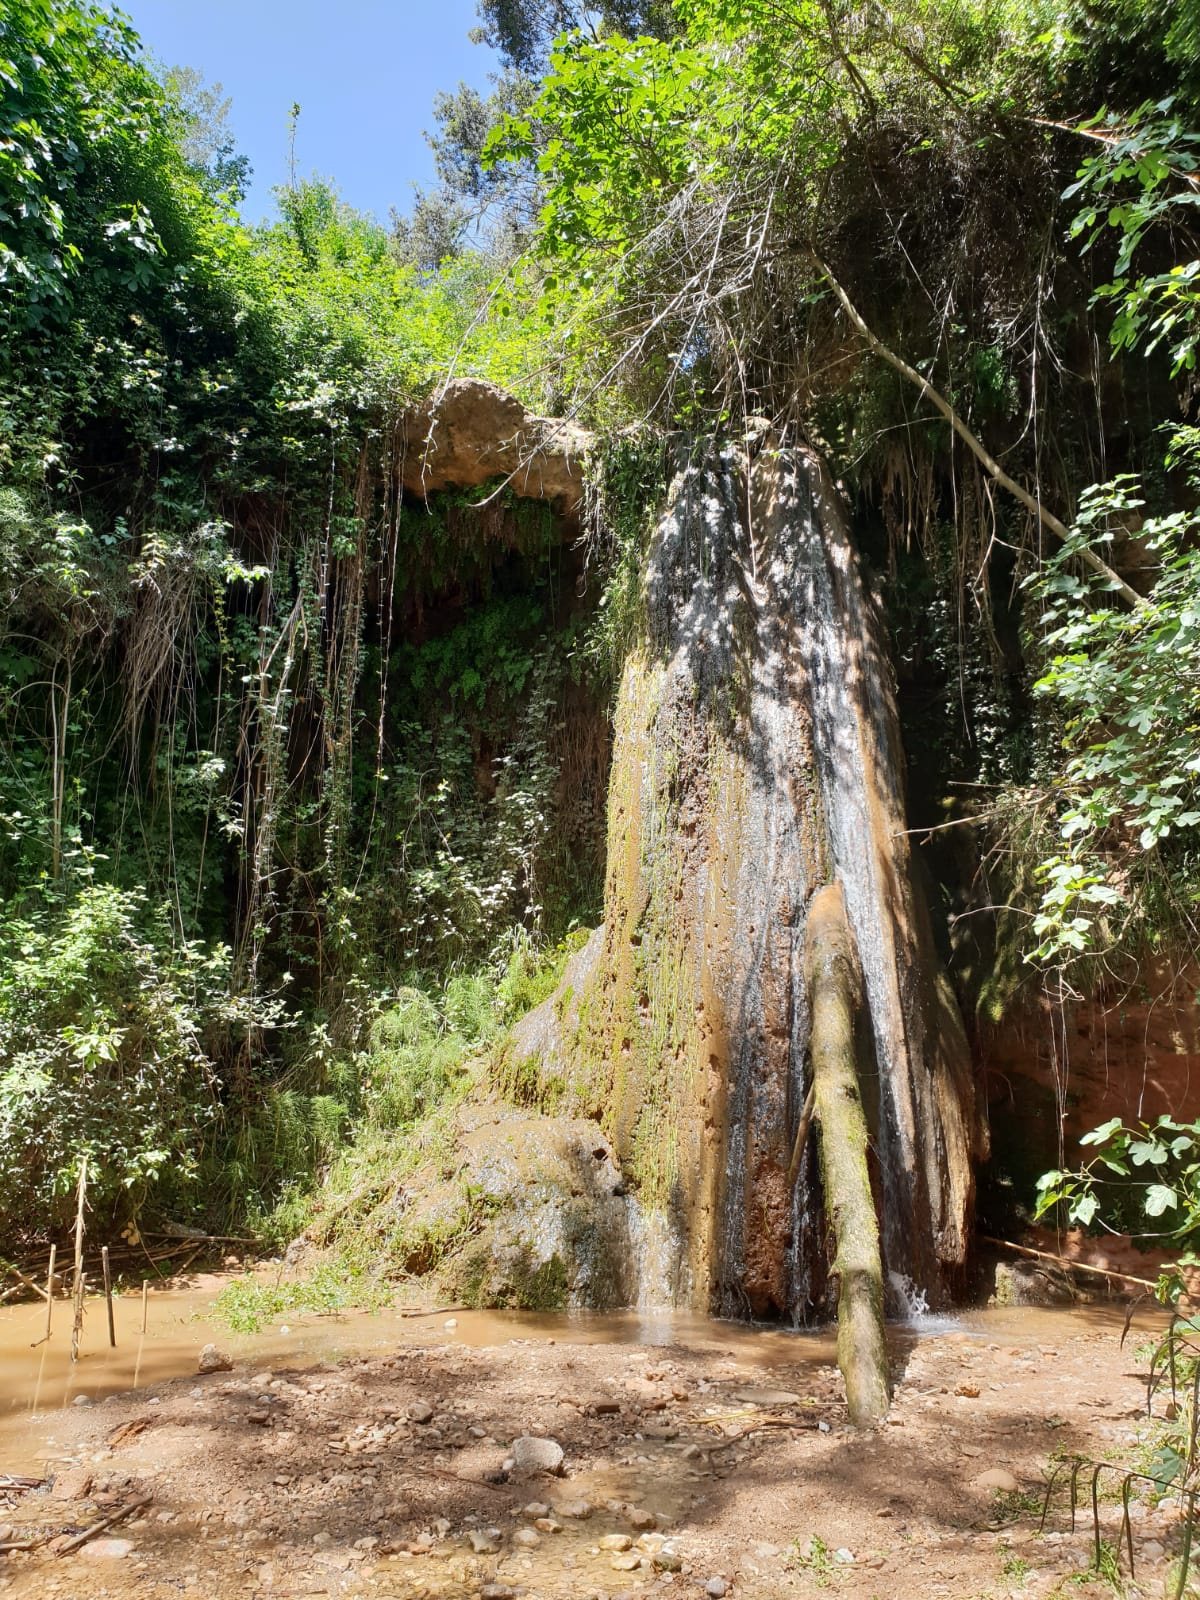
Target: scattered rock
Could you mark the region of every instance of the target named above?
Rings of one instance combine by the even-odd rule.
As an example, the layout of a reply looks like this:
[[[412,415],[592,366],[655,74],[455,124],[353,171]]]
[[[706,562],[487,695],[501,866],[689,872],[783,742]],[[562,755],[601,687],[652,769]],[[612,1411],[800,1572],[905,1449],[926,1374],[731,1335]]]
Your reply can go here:
[[[1020,1484],[1017,1478],[1009,1471],[999,1468],[991,1468],[971,1479],[972,1487],[980,1490],[1013,1493],[1019,1492]]]
[[[609,1551],[626,1552],[632,1548],[633,1541],[630,1535],[619,1533],[604,1535],[598,1542],[600,1549]]]
[[[541,1542],[539,1534],[531,1528],[519,1528],[513,1535],[514,1544],[529,1548],[536,1548]]]
[[[407,1416],[410,1421],[423,1426],[432,1422],[434,1414],[434,1409],[427,1401],[416,1401],[407,1408]]]
[[[234,1364],[230,1355],[214,1344],[210,1343],[201,1348],[197,1365],[198,1374],[208,1374],[218,1372],[232,1371]]]
[[[538,1501],[528,1503],[523,1509],[521,1514],[528,1519],[534,1521],[538,1519],[548,1517],[551,1509],[549,1505]]]
[[[729,1585],[724,1578],[714,1575],[708,1579],[704,1586],[704,1593],[713,1600],[722,1600],[729,1592]]]
[[[84,1394],[80,1394],[74,1398],[72,1404],[77,1407],[85,1407],[93,1405],[90,1396]]]
[[[657,1527],[657,1516],[652,1512],[644,1508],[634,1507],[628,1511],[628,1519],[633,1527],[640,1530],[649,1530]]]
[[[55,1477],[50,1497],[54,1501],[67,1502],[86,1498],[91,1487],[93,1475],[89,1469],[82,1467],[77,1467],[57,1473]]]
[[[511,1457],[515,1470],[526,1472],[540,1472],[552,1475],[561,1475],[564,1457],[563,1448],[553,1439],[526,1435],[514,1440],[511,1449]]]
[[[133,1540],[115,1538],[97,1538],[84,1545],[78,1553],[83,1560],[94,1561],[120,1560],[126,1558],[133,1552],[134,1547]]]
[[[575,1520],[585,1520],[591,1516],[593,1509],[589,1502],[583,1499],[568,1499],[558,1503],[555,1508],[558,1515]]]
[[[1159,1541],[1151,1540],[1140,1544],[1139,1555],[1144,1559],[1150,1561],[1161,1560],[1165,1555],[1165,1547]]]
[[[653,1554],[653,1565],[658,1571],[675,1573],[681,1571],[682,1565],[682,1558],[676,1550],[668,1545],[665,1545]]]
[[[468,1537],[474,1554],[479,1555],[496,1554],[499,1550],[499,1544],[493,1530],[469,1530]]]
[[[802,1397],[796,1392],[779,1389],[763,1388],[751,1388],[735,1391],[734,1398],[741,1402],[765,1407],[794,1406],[802,1404]]]
[[[614,1554],[611,1559],[611,1565],[614,1570],[621,1571],[634,1571],[641,1567],[642,1561],[641,1555],[635,1552]]]
[[[516,1600],[516,1593],[513,1588],[502,1582],[485,1583],[480,1592],[481,1600]]]
[[[562,1523],[552,1516],[538,1517],[534,1526],[543,1533],[557,1533],[562,1531]]]

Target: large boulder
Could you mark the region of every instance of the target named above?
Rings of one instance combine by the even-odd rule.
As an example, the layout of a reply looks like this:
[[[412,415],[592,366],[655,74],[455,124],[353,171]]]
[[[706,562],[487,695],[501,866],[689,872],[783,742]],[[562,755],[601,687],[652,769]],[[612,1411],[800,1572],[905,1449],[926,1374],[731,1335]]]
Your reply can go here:
[[[477,487],[499,477],[506,478],[515,495],[550,501],[564,514],[577,513],[583,490],[583,462],[594,436],[570,420],[542,418],[528,411],[521,402],[497,386],[479,379],[452,379],[428,401],[401,419],[405,446],[401,481],[406,491],[424,496],[443,489]]]

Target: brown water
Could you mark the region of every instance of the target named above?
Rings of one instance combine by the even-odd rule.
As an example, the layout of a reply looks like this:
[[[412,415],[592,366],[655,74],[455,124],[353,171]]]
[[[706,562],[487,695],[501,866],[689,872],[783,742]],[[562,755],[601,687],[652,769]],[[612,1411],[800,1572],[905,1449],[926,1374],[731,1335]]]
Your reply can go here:
[[[92,1404],[118,1392],[142,1389],[195,1372],[199,1349],[211,1340],[227,1351],[239,1365],[260,1368],[383,1353],[400,1346],[460,1344],[476,1348],[545,1341],[577,1344],[670,1345],[729,1354],[744,1363],[766,1367],[800,1360],[827,1365],[836,1359],[834,1332],[802,1333],[669,1311],[559,1314],[464,1310],[421,1313],[393,1310],[333,1317],[306,1316],[248,1335],[231,1334],[211,1313],[218,1284],[206,1289],[159,1292],[150,1298],[146,1335],[140,1334],[141,1298],[115,1301],[117,1348],[110,1348],[102,1300],[89,1301],[79,1361],[73,1365],[69,1356],[70,1305],[56,1302],[54,1335],[43,1342],[46,1313],[42,1303],[0,1308],[0,1471],[28,1472],[55,1456],[54,1417],[84,1397]],[[1120,1333],[1125,1313],[1117,1305],[1063,1310],[1016,1308],[964,1312],[958,1319],[929,1318],[893,1329],[897,1342],[906,1346],[928,1334],[958,1333],[965,1339],[1034,1346],[1085,1329]]]

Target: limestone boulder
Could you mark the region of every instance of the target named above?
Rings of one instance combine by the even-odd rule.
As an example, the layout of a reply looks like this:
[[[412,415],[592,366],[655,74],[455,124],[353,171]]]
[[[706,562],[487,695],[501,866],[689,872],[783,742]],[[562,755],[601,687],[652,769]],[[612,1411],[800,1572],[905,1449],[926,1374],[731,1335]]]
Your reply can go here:
[[[592,434],[571,421],[541,417],[527,410],[521,402],[497,386],[479,379],[453,379],[420,407],[407,414],[402,423],[405,448],[402,484],[409,493],[428,495],[444,489],[477,487],[499,477],[506,478],[516,496],[553,502],[562,513],[576,513],[583,494],[583,461],[594,440]]]

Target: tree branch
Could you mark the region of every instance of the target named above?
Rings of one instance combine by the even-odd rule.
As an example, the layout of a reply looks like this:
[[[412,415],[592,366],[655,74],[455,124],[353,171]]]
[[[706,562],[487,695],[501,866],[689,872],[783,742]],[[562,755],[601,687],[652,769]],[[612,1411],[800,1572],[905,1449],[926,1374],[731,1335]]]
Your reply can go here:
[[[894,352],[873,333],[827,265],[817,256],[816,263],[850,320],[875,354],[915,385],[943,415],[991,477],[1040,520],[1041,524],[1060,541],[1067,542],[1071,536],[1068,527],[1001,467],[941,393],[920,373]],[[1145,609],[1147,601],[1092,550],[1082,546],[1077,552],[1081,560],[1101,577],[1135,609]]]

